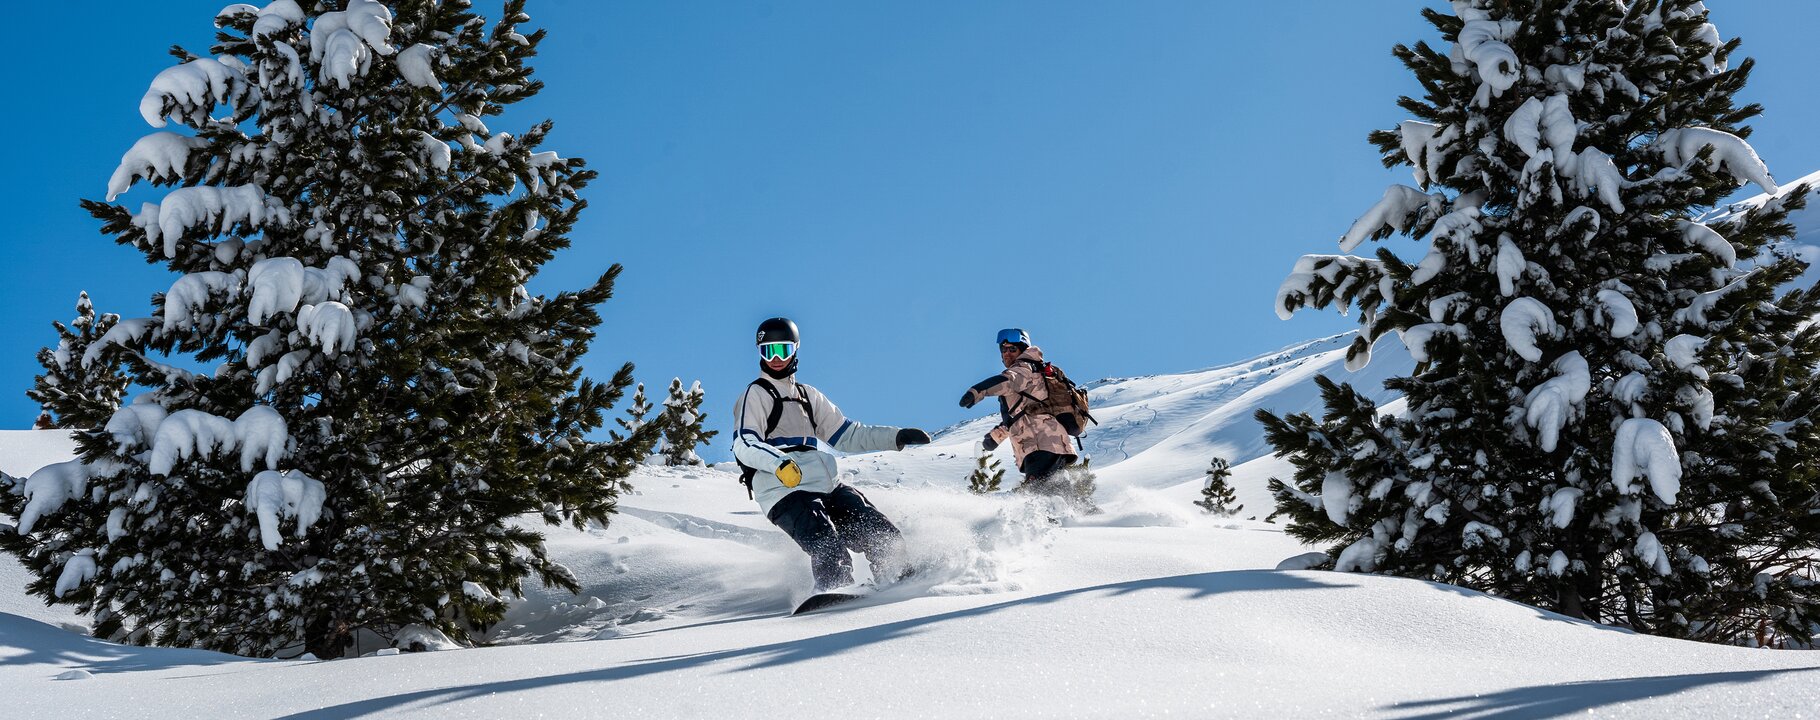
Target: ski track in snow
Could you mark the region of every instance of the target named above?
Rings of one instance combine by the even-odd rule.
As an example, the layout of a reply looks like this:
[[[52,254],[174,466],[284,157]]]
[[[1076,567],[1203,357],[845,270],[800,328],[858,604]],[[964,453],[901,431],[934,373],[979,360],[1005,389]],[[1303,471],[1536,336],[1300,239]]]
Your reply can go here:
[[[1269,512],[1266,479],[1290,472],[1287,462],[1265,455],[1252,411],[1319,411],[1312,374],[1324,373],[1368,386],[1407,367],[1408,355],[1393,337],[1378,345],[1372,365],[1357,374],[1342,369],[1346,335],[1235,364],[1184,374],[1097,381],[1090,385],[1101,424],[1090,436],[1103,514],[1074,517],[1043,501],[1003,492],[982,498],[963,491],[976,443],[993,421],[987,417],[947,429],[925,448],[844,458],[843,479],[864,491],[901,526],[923,572],[903,587],[821,614],[786,616],[810,586],[806,558],[748,501],[731,468],[641,468],[609,527],[544,529],[551,554],[576,573],[580,595],[531,586],[488,636],[494,647],[321,662],[255,660],[199,651],[117,646],[55,626],[82,620],[23,594],[24,569],[0,557],[0,685],[9,689],[1,717],[26,717],[499,718],[534,714],[688,719],[738,710],[742,717],[1306,717],[1556,717],[1573,714],[1686,718],[1797,715],[1820,705],[1820,654],[1721,647],[1629,634],[1446,585],[1386,577],[1272,569],[1309,549],[1255,518]],[[69,457],[74,446],[53,432],[0,432],[0,471],[16,476]],[[1233,485],[1246,509],[1233,519],[1210,518],[1193,507],[1209,457],[1217,454],[1234,461]]]

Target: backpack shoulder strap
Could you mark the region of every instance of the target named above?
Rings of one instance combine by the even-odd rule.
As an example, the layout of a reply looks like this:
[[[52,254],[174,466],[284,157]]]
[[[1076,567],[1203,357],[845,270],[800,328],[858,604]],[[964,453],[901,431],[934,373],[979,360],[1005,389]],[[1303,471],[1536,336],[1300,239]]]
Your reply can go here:
[[[787,402],[800,404],[810,424],[812,429],[818,428],[813,409],[805,388],[801,383],[797,383],[797,396],[789,399],[783,398],[776,388],[761,378],[750,383],[762,388],[771,396],[773,403],[767,415],[765,428],[763,434],[768,438],[774,432],[781,421],[784,404]]]
[[[767,437],[775,430],[781,419],[783,400],[777,390],[769,383],[765,382],[761,379],[756,379],[749,385],[760,387],[768,393],[774,402],[768,412],[763,435]]]
[[[1048,363],[1027,358],[1020,358],[1019,362],[1026,363],[1035,374],[1039,382],[1043,382],[1047,376]],[[1019,405],[1021,410],[1031,403],[1039,403],[1044,402],[1027,391],[1019,390],[1017,394],[1024,398],[1024,402]],[[1019,412],[1020,416],[1025,413]]]
[[[818,424],[814,415],[813,406],[807,394],[807,391],[802,383],[797,383],[798,399],[809,422],[813,432],[819,432]]]

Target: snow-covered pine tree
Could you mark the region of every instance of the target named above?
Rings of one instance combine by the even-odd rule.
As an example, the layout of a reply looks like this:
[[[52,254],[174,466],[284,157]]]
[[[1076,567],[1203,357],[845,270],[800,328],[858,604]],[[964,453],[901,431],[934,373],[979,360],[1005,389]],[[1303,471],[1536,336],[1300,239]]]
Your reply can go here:
[[[1215,457],[1211,461],[1209,470],[1205,474],[1207,479],[1202,494],[1202,499],[1194,503],[1208,513],[1225,517],[1232,516],[1243,509],[1243,505],[1237,503],[1236,494],[1229,483],[1231,474],[1228,461],[1223,458]]]
[[[35,357],[45,371],[36,377],[26,396],[41,404],[41,411],[34,423],[34,429],[96,430],[101,428],[118,408],[129,381],[117,365],[105,363],[86,363],[82,361],[96,341],[107,334],[120,319],[114,314],[96,315],[87,292],[81,292],[76,307],[77,315],[68,325],[52,321],[60,340],[54,348],[41,348]],[[19,517],[27,502],[25,480],[0,474],[0,515]],[[6,526],[0,526],[0,536],[8,534]]]
[[[54,321],[53,325],[59,337],[57,346],[40,349],[36,358],[45,371],[37,377],[27,395],[48,413],[48,427],[72,429],[97,429],[103,426],[118,408],[129,384],[127,377],[117,366],[101,363],[82,363],[82,359],[94,342],[107,334],[120,319],[114,313],[97,315],[86,292],[81,292],[76,307],[77,315],[68,325]]]
[[[568,240],[593,171],[539,147],[552,126],[545,121],[519,135],[492,131],[483,120],[541,90],[528,65],[545,33],[521,34],[522,1],[509,0],[496,23],[476,16],[464,0],[275,2],[261,8],[235,4],[221,11],[211,57],[174,50],[180,63],[157,74],[138,107],[154,128],[176,122],[190,132],[158,131],[132,144],[109,183],[107,202],[84,202],[112,237],[179,275],[169,291],[153,298],[152,317],[122,320],[84,353],[84,365],[120,358],[135,383],[151,388],[80,440],[82,459],[41,469],[27,480],[18,530],[0,541],[36,574],[29,591],[94,616],[96,635],[257,655],[340,656],[356,631],[387,636],[415,624],[470,642],[472,629],[498,620],[527,577],[575,591],[574,576],[547,556],[542,535],[519,517],[578,526],[608,521],[621,483],[656,440],[655,426],[610,443],[588,439],[632,382],[629,363],[603,384],[584,378],[579,367],[619,269],[616,265],[586,288],[549,297],[531,295],[524,285]],[[140,180],[176,188],[134,209],[112,202]],[[159,361],[161,352],[189,356],[208,368],[197,373]]]
[[[719,432],[703,429],[707,416],[702,407],[705,396],[698,380],[685,389],[679,378],[673,378],[668,390],[668,396],[665,402],[665,425],[659,453],[664,456],[664,464],[670,466],[700,465],[704,464],[695,451],[698,446],[711,440]]]
[[[1271,483],[1296,537],[1330,545],[1331,567],[1434,579],[1479,589],[1574,616],[1660,634],[1739,643],[1760,625],[1802,639],[1812,632],[1820,588],[1812,579],[1820,529],[1815,481],[1814,378],[1820,335],[1804,326],[1820,307],[1814,290],[1775,294],[1801,271],[1801,262],[1766,251],[1792,230],[1783,220],[1804,193],[1723,224],[1701,224],[1700,215],[1747,181],[1776,191],[1766,167],[1745,140],[1759,107],[1734,104],[1752,64],[1729,62],[1739,41],[1722,41],[1699,1],[1457,0],[1452,13],[1423,11],[1451,47],[1397,46],[1395,53],[1415,74],[1427,97],[1399,102],[1417,118],[1371,136],[1389,166],[1408,165],[1419,187],[1396,185],[1340,239],[1343,253],[1396,232],[1431,241],[1426,257],[1411,265],[1384,248],[1375,257],[1304,256],[1277,297],[1284,318],[1300,307],[1359,307],[1362,332],[1347,356],[1353,369],[1367,362],[1372,341],[1395,329],[1418,363],[1413,375],[1387,381],[1407,398],[1407,413],[1387,416],[1353,389],[1320,377],[1326,417],[1259,415],[1276,450],[1297,467],[1293,483]]]
[[[651,423],[647,418],[653,408],[647,397],[643,383],[638,383],[624,416],[615,419],[623,434],[617,431],[612,434],[617,439],[631,436]],[[659,431],[661,437],[661,427]]]
[[[992,453],[985,451],[982,445],[976,443],[976,466],[968,476],[969,490],[976,494],[984,494],[999,491],[1005,474],[998,459]]]

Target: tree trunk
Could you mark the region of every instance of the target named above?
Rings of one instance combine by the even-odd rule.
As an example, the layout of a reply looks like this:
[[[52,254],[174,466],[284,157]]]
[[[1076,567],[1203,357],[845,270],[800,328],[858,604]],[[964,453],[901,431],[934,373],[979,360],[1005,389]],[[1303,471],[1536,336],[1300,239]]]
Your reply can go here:
[[[345,653],[349,642],[349,632],[346,624],[338,619],[321,618],[306,624],[305,635],[305,650],[320,660],[338,659]]]
[[[1573,582],[1567,582],[1560,585],[1558,589],[1557,611],[1566,616],[1581,619],[1586,619],[1578,587]]]

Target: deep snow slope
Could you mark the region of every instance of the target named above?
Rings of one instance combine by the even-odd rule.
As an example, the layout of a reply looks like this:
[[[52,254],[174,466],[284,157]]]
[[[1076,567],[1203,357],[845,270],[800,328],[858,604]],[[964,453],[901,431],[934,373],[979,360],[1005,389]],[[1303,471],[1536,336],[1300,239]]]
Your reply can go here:
[[[1794,180],[1780,182],[1780,192],[1773,197],[1765,192],[1725,206],[1708,215],[1704,220],[1710,222],[1723,220],[1732,215],[1761,206],[1774,197],[1787,197],[1799,187],[1804,186],[1808,189],[1808,207],[1790,213],[1789,220],[1797,229],[1793,242],[1799,245],[1820,247],[1820,171]]]
[[[1381,337],[1368,367],[1353,373],[1344,368],[1345,349],[1356,335],[1348,333],[1304,343],[1238,363],[1185,373],[1100,380],[1088,384],[1093,413],[1100,424],[1089,429],[1083,442],[1103,495],[1115,497],[1125,493],[1159,491],[1173,498],[1197,497],[1211,458],[1223,457],[1235,466],[1266,457],[1270,451],[1253,413],[1262,408],[1280,414],[1306,412],[1319,416],[1323,407],[1313,379],[1318,373],[1353,385],[1381,404],[1396,397],[1382,388],[1384,378],[1410,372],[1414,362],[1397,336]],[[933,444],[906,452],[865,456],[843,464],[850,477],[917,486],[953,486],[971,473],[979,442],[998,421],[995,406],[991,414],[938,432]],[[1234,485],[1249,514],[1270,505],[1264,475]],[[1007,471],[1007,488],[1017,476],[1011,449],[1002,446],[993,453]],[[982,377],[993,369],[985,366]]]
[[[732,474],[721,468],[641,468],[620,517],[605,529],[549,531],[552,554],[575,570],[586,588],[580,596],[533,591],[493,633],[494,647],[319,662],[252,660],[205,652],[115,646],[0,610],[0,717],[279,718],[614,716],[642,718],[1051,717],[1548,717],[1585,713],[1659,718],[1796,717],[1820,704],[1820,655],[1720,647],[1630,635],[1448,586],[1374,576],[1272,569],[1306,550],[1270,524],[1207,518],[1182,500],[1132,485],[1101,494],[1105,513],[1082,518],[1016,495],[971,496],[952,478],[900,455],[891,464],[904,478],[859,474],[853,481],[901,524],[925,570],[912,585],[842,610],[798,617],[785,615],[809,582],[804,558],[756,513]],[[1256,488],[1276,466],[1268,457],[1238,467],[1239,486]],[[57,453],[31,441],[43,433],[0,436],[0,451]]]
[[[1790,213],[1788,221],[1796,227],[1795,236],[1785,244],[1786,248],[1811,264],[1809,270],[1798,280],[1796,284],[1810,286],[1820,280],[1820,171],[1795,180],[1781,183],[1780,191],[1777,195],[1759,194],[1717,209],[1702,219],[1707,222],[1717,222],[1761,206],[1772,199],[1789,196],[1800,187],[1807,187],[1808,206]]]
[[[23,478],[44,465],[71,459],[77,450],[74,439],[63,433],[31,430],[0,430],[0,472],[16,478]]]
[[[575,597],[532,590],[533,600],[514,611],[491,638],[503,643],[585,639],[617,633],[619,622],[656,622],[678,613],[732,613],[787,604],[789,590],[809,584],[807,569],[793,562],[800,551],[761,517],[726,471],[650,469],[612,528],[584,533],[554,529],[550,543],[585,583],[602,590]],[[1287,474],[1288,467],[1270,458],[1253,413],[1260,408],[1282,413],[1320,411],[1318,392],[1310,380],[1317,372],[1354,383],[1383,400],[1382,378],[1409,370],[1412,361],[1396,337],[1386,337],[1376,346],[1372,364],[1356,374],[1343,369],[1344,350],[1354,336],[1349,333],[1304,343],[1245,361],[1191,372],[1094,381],[1088,384],[1099,424],[1087,435],[1084,446],[1096,465],[1102,502],[1162,505],[1184,515],[1199,492],[1206,463],[1217,454],[1238,465],[1256,459],[1252,472],[1240,473],[1234,483],[1247,517],[1263,517],[1271,504],[1264,482],[1272,473]],[[939,498],[964,485],[978,441],[997,420],[994,414],[941,431],[932,445],[907,452],[857,456],[842,462],[847,481],[860,487],[943,491],[929,496]],[[74,444],[57,433],[0,430],[0,470],[22,478],[36,468],[72,456]],[[22,586],[25,570],[10,558],[0,556],[0,610],[54,623],[81,623],[72,613],[5,589]],[[980,584],[1000,581],[997,567],[956,568]],[[997,451],[1011,488],[1018,478],[1008,446]],[[790,569],[789,577],[755,579],[753,565]],[[970,562],[990,566],[1000,560],[982,554]]]

